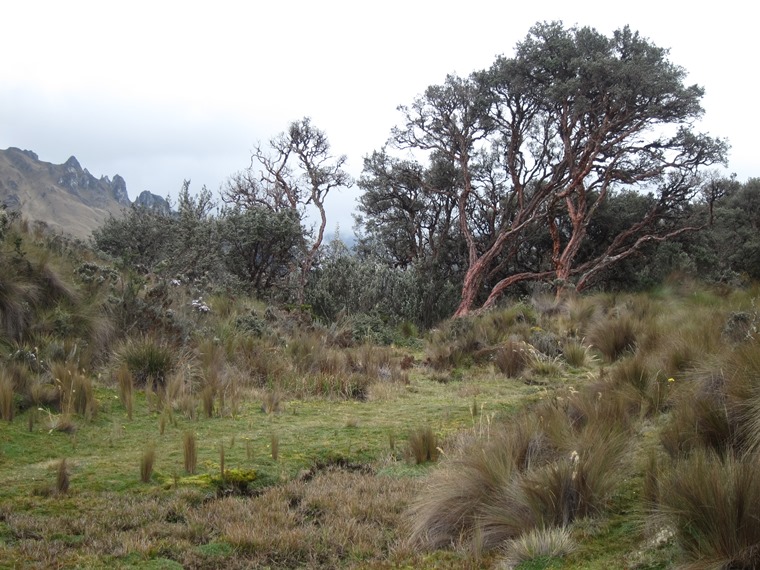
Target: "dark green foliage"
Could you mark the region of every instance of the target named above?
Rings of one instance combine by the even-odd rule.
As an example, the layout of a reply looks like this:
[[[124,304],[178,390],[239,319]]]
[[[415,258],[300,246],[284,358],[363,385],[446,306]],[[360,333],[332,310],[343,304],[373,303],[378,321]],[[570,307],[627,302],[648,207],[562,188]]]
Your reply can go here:
[[[93,232],[94,243],[98,249],[120,260],[124,267],[145,271],[152,270],[159,262],[168,257],[173,234],[174,218],[167,212],[142,206],[132,205],[126,216],[119,218],[111,217],[105,224]]]
[[[245,209],[236,208],[223,210],[219,224],[220,244],[224,266],[229,273],[241,280],[249,291],[261,294],[267,292],[276,284],[282,284],[298,255],[303,237],[300,219],[295,211],[289,210],[274,212],[264,207],[254,207]]]
[[[349,251],[343,243],[336,240],[329,247],[306,291],[306,299],[320,319],[331,321],[337,320],[341,315],[352,317],[356,315],[376,315],[391,325],[408,320],[425,328],[431,326],[450,315],[458,299],[458,285],[439,275],[428,273],[420,266],[411,266],[403,269],[386,265],[372,255],[361,256]]]

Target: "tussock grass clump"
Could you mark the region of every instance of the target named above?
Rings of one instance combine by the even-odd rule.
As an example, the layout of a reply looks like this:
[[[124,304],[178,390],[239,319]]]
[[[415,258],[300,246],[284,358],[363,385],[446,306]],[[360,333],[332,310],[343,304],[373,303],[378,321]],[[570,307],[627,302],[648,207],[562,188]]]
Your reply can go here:
[[[737,346],[725,343],[718,349],[720,329],[714,318],[705,323],[705,331],[701,334],[706,341],[698,346],[707,353],[699,357],[696,365],[668,381],[671,392],[672,412],[668,423],[661,429],[660,438],[663,446],[672,457],[686,455],[698,449],[709,449],[721,455],[732,454],[740,455],[750,450],[755,451],[760,447],[760,422],[757,418],[760,411],[760,385],[756,382],[760,375],[760,343],[755,340],[750,340]],[[699,330],[694,330],[692,336],[700,336]],[[707,345],[714,347],[708,351]]]
[[[10,374],[4,369],[0,369],[0,419],[10,422],[13,420],[15,413],[14,383]]]
[[[663,482],[659,508],[660,514],[674,530],[676,541],[683,550],[691,568],[736,568],[747,569],[760,567],[760,479],[756,476],[760,468],[760,460],[755,455],[738,458],[729,455],[721,459],[714,452],[696,452],[690,459],[679,463]]]
[[[273,461],[278,461],[279,455],[279,448],[280,440],[278,435],[272,433],[270,440],[270,447],[271,457]]]
[[[280,412],[280,408],[282,399],[282,394],[277,390],[272,390],[266,392],[263,399],[261,409],[265,414],[269,414],[276,413]]]
[[[150,384],[156,389],[165,387],[166,378],[175,366],[175,349],[165,342],[144,336],[137,338],[133,338],[126,340],[117,351],[117,360],[126,365],[133,376],[136,386],[141,387]]]
[[[615,386],[621,390],[628,390],[640,403],[641,415],[646,416],[665,411],[668,406],[675,379],[667,376],[652,364],[651,359],[641,354],[637,354],[619,361],[610,371],[610,376]]]
[[[562,355],[568,365],[577,368],[581,368],[587,365],[589,358],[588,348],[581,343],[576,341],[571,340],[565,342],[562,347]]]
[[[70,487],[70,478],[66,460],[65,458],[60,461],[56,470],[56,482],[55,489],[57,494],[66,494]]]
[[[141,457],[140,470],[140,480],[144,483],[148,483],[150,480],[153,472],[156,455],[156,451],[155,446],[149,444],[149,447],[145,449]]]
[[[192,431],[186,431],[183,435],[183,446],[184,468],[188,474],[194,474],[197,466],[197,443],[195,433]]]
[[[610,317],[598,320],[590,329],[588,337],[590,344],[600,352],[607,362],[614,362],[625,353],[634,350],[636,343],[635,321],[629,316]]]
[[[549,528],[539,528],[533,529],[506,543],[505,548],[507,554],[503,560],[503,568],[514,568],[522,563],[541,558],[561,558],[575,551],[577,546],[568,528],[560,527],[553,527]]]
[[[500,372],[511,378],[517,378],[526,368],[531,360],[533,351],[529,344],[519,340],[511,339],[504,343],[504,345],[495,352],[494,359],[494,364]]]
[[[581,428],[557,405],[542,414],[536,412],[513,421],[494,432],[488,442],[473,440],[464,443],[456,456],[430,477],[430,483],[411,508],[411,542],[427,548],[439,548],[452,544],[465,545],[474,543],[486,550],[491,550],[533,529],[566,526],[578,518],[597,514],[607,507],[609,499],[622,480],[629,435],[621,429],[611,429],[606,421],[607,415],[593,416]]]
[[[409,434],[408,443],[408,453],[411,460],[416,464],[420,464],[437,461],[440,454],[437,436],[430,426],[426,426],[417,428]]]

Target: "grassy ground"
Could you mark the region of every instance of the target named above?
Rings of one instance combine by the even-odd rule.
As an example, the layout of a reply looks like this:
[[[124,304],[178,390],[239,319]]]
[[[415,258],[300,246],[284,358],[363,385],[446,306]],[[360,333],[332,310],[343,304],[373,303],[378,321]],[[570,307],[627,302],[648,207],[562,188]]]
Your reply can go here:
[[[759,486],[750,475],[760,468],[760,315],[755,306],[760,290],[734,291],[679,282],[649,294],[527,299],[477,317],[444,323],[424,339],[404,338],[400,331],[383,330],[383,338],[399,338],[395,347],[370,345],[356,334],[383,322],[316,324],[304,315],[222,295],[210,296],[199,311],[200,292],[191,284],[175,286],[156,277],[134,278],[97,265],[75,278],[81,251],[58,260],[28,244],[3,254],[18,274],[0,273],[0,568],[515,568],[521,570],[544,568],[754,568],[760,565]],[[144,385],[158,385],[161,397]]]
[[[486,433],[489,423],[534,397],[542,389],[482,371],[446,385],[414,373],[408,385],[375,386],[368,402],[314,399],[283,401],[278,413],[263,413],[260,400],[242,403],[236,416],[191,419],[177,411],[161,431],[161,414],[148,405],[144,392],[137,392],[131,421],[114,388],[97,390],[98,411],[93,421],[76,418],[77,430],[71,434],[50,430],[48,413],[32,409],[0,425],[0,565],[131,566],[169,558],[191,567],[208,566],[229,567],[251,563],[280,566],[339,563],[354,567],[390,559],[401,538],[402,514],[429,467],[409,461],[405,440],[416,427],[431,425],[445,453],[448,438],[464,429]],[[290,502],[278,506],[283,494],[315,493],[314,503],[345,503],[351,511],[332,526],[329,539],[323,526],[299,515]],[[291,519],[290,537],[279,537],[269,551],[252,542],[245,522],[252,514],[245,505],[268,512],[260,516]],[[247,492],[255,498],[224,497],[213,481],[220,478],[221,448],[226,470],[255,470],[256,476]],[[197,471],[193,476],[184,471],[183,435],[190,430],[197,439]],[[350,530],[373,516],[370,544],[353,546]],[[149,447],[156,451],[153,472],[148,484],[140,482],[141,458]],[[55,491],[59,463],[65,457],[70,486],[65,494]],[[458,555],[441,555],[431,563],[436,566],[452,556],[454,566],[462,561]],[[306,547],[324,541],[322,559]],[[398,554],[415,566],[422,561],[411,552]],[[277,460],[272,458],[273,440],[277,446]],[[328,497],[340,490],[340,500]],[[276,532],[267,525],[264,534]]]

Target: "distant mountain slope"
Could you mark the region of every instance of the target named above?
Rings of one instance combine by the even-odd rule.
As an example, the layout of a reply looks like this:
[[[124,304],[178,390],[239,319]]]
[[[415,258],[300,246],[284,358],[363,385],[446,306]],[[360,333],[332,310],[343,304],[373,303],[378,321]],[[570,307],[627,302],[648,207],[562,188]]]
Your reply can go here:
[[[73,155],[64,164],[56,165],[40,160],[34,152],[11,147],[0,151],[0,204],[5,204],[9,209],[19,210],[27,219],[45,221],[51,228],[85,239],[111,215],[120,216],[124,208],[131,206],[124,179],[120,176],[96,178],[80,165]]]

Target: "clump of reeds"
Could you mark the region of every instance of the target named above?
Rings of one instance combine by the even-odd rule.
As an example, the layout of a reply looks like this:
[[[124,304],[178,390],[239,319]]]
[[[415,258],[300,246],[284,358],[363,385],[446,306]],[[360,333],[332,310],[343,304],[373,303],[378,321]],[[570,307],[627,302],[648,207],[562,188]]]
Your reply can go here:
[[[70,478],[66,460],[64,457],[59,463],[56,472],[56,492],[59,494],[65,494],[68,492],[70,485]]]
[[[140,480],[144,483],[149,482],[153,472],[156,455],[155,445],[150,445],[144,451],[141,458],[140,469]]]
[[[114,372],[114,376],[118,384],[120,401],[126,410],[129,420],[132,420],[133,416],[134,396],[133,397],[134,378],[127,365],[124,363]]]
[[[440,454],[437,436],[430,426],[424,426],[414,430],[409,434],[408,443],[408,455],[415,464],[419,464],[437,461]]]
[[[4,369],[0,369],[0,419],[10,422],[13,420],[15,413],[14,388],[13,378]]]
[[[192,431],[186,431],[183,436],[183,445],[184,465],[185,471],[189,474],[194,474],[197,466],[197,443],[195,433]]]

